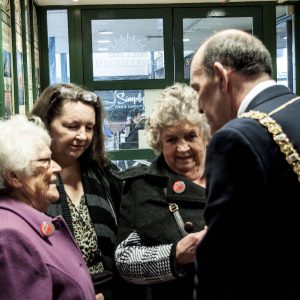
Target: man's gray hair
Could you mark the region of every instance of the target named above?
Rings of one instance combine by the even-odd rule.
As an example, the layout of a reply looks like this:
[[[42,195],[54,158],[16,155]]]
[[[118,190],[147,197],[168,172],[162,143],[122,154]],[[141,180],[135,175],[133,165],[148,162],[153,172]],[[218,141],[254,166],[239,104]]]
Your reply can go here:
[[[266,73],[272,77],[272,63],[270,53],[260,40],[254,36],[245,32],[234,30],[225,30],[214,35],[206,42],[206,46],[204,50],[203,61],[202,61],[204,69],[208,76],[213,77],[213,64],[219,61],[222,65],[227,66],[244,75],[250,76],[262,73]]]

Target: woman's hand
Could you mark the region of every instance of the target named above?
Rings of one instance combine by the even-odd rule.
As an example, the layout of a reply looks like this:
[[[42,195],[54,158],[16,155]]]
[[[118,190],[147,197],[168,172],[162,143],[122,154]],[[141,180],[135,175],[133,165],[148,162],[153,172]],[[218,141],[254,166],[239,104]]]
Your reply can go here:
[[[194,262],[196,257],[195,255],[197,246],[199,243],[203,238],[207,230],[207,226],[205,226],[205,228],[199,232],[191,233],[184,237],[177,243],[176,250],[176,262],[179,267],[185,264],[189,263]]]
[[[101,293],[97,294],[96,295],[96,300],[104,300],[104,295]]]

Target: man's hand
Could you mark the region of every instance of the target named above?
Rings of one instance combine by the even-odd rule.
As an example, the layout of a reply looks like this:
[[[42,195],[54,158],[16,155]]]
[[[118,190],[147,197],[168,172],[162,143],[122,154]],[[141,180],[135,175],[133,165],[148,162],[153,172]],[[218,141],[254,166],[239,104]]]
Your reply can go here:
[[[96,295],[96,300],[104,300],[104,295],[101,293],[97,294]]]

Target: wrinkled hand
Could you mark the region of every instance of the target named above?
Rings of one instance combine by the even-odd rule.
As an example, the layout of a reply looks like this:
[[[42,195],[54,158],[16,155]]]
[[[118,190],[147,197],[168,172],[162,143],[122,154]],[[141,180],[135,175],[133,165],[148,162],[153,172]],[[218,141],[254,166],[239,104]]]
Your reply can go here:
[[[97,294],[96,295],[96,300],[104,300],[104,295],[101,293]]]
[[[185,264],[189,263],[194,262],[196,257],[195,255],[197,246],[199,243],[203,238],[207,230],[207,229],[206,225],[205,228],[199,232],[191,233],[182,238],[177,244],[176,249],[176,262],[179,267]]]

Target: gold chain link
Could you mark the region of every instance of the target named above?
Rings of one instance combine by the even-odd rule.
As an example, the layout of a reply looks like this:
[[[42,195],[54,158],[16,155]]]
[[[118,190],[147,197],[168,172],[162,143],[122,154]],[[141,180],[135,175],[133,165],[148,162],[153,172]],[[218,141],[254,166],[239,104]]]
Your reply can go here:
[[[268,114],[270,116],[283,109],[289,105],[300,99],[300,96],[296,97],[283,104],[272,111]]]
[[[285,108],[289,105],[300,99],[300,96],[292,99],[280,106],[275,109],[268,114],[258,111],[254,111],[252,110],[241,115],[240,114],[239,118],[247,117],[245,118],[251,118],[259,121],[259,123],[265,127],[269,132],[279,147],[282,153],[284,154],[287,161],[290,165],[297,176],[300,183],[300,156],[299,154],[290,141],[287,135],[283,132],[282,127],[270,116]]]

